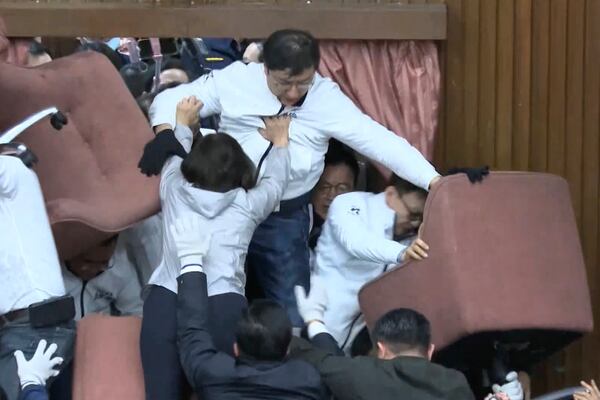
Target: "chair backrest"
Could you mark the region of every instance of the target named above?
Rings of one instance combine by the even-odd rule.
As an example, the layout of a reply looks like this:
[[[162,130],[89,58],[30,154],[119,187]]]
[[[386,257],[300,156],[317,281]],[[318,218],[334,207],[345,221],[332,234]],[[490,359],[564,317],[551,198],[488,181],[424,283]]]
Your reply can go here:
[[[591,331],[593,325],[590,298],[582,252],[567,183],[560,177],[547,174],[511,172],[494,172],[480,184],[470,184],[464,175],[447,176],[429,194],[425,209],[422,237],[430,246],[429,258],[419,262],[410,262],[385,274],[364,286],[359,295],[361,307],[369,327],[386,312],[399,307],[413,308],[427,316],[432,324],[433,342],[443,348],[473,335],[512,331],[524,333],[517,341],[523,343],[540,333],[547,334],[554,332],[558,335],[553,345],[544,341],[544,346],[556,349],[573,338],[558,333],[578,333]],[[537,336],[541,343],[547,335]],[[488,340],[496,340],[493,334]]]
[[[74,365],[73,388],[73,400],[97,400],[116,399],[145,400],[143,371],[142,368],[139,341],[141,326],[141,319],[137,317],[115,317],[100,315],[89,315],[78,322]]]
[[[153,135],[148,123],[114,67],[104,56],[92,51],[65,57],[35,68],[26,68],[0,62],[0,130],[7,129],[33,113],[54,105],[67,116],[69,123],[58,133],[45,121],[36,124],[17,138],[24,143],[38,156],[39,161],[35,169],[39,177],[60,256],[64,260],[78,254],[109,236],[111,232],[120,231],[159,210],[158,178],[147,178],[138,171],[137,164],[145,144]]]

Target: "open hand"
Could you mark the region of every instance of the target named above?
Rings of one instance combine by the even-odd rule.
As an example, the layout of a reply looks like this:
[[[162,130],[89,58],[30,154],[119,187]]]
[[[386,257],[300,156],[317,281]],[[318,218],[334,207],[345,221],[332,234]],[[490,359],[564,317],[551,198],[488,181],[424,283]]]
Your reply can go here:
[[[279,147],[287,147],[289,140],[289,126],[292,118],[288,115],[283,116],[265,117],[263,120],[265,124],[265,128],[259,128],[258,131],[265,139],[273,143],[274,146]]]
[[[586,390],[581,392],[577,392],[572,396],[576,400],[600,400],[600,391],[593,378],[589,384],[581,380],[581,384]]]

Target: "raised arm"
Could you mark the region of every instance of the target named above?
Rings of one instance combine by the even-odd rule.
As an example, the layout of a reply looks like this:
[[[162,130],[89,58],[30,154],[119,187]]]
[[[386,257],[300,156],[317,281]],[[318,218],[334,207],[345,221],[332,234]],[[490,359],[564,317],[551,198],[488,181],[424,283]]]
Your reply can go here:
[[[213,72],[202,76],[190,83],[180,85],[174,88],[168,89],[157,95],[149,109],[149,115],[152,127],[160,126],[172,129],[176,126],[176,108],[178,103],[184,98],[194,96],[200,100],[205,105],[200,112],[200,116],[204,117],[216,114],[221,113],[221,106],[218,92]],[[225,71],[219,71],[219,73],[225,73]]]
[[[323,281],[314,275],[311,279],[311,288],[308,297],[302,286],[295,286],[295,294],[299,312],[308,328],[309,343],[301,339],[294,339],[290,349],[290,356],[303,360],[313,365],[319,372],[323,380],[335,397],[344,398],[349,398],[354,391],[353,386],[355,382],[362,382],[364,377],[359,376],[363,370],[360,366],[361,360],[345,357],[335,340],[329,333],[323,322],[323,315],[327,307],[327,292]]]
[[[267,155],[263,167],[265,171],[263,176],[254,188],[248,191],[248,198],[249,208],[257,221],[262,222],[269,214],[273,212],[277,205],[280,201],[287,186],[290,172],[290,157],[288,149],[288,135],[290,120],[290,116],[265,118],[265,129],[260,129],[260,134],[272,143],[270,150]],[[257,177],[260,171],[256,171]]]
[[[417,149],[410,145],[405,139],[398,136],[360,111],[336,86],[329,94],[330,98],[327,101],[328,107],[323,126],[324,130],[337,139],[369,158],[382,164],[399,176],[428,191],[431,184],[439,179],[439,175],[434,168]]]
[[[161,130],[154,138],[145,145],[142,157],[138,164],[141,172],[148,176],[157,175],[160,173],[164,174],[172,168],[166,168],[167,164],[174,164],[173,159],[183,159],[191,149],[193,138],[192,127],[197,126],[199,119],[199,111],[204,108],[204,104],[194,96],[182,98],[177,104],[177,107],[174,113],[175,119],[175,132],[171,128]]]
[[[170,233],[177,249],[177,253],[182,268],[178,281],[177,316],[178,325],[177,330],[179,351],[181,363],[185,373],[194,388],[199,388],[208,376],[217,371],[222,373],[234,368],[235,360],[227,354],[217,351],[208,330],[208,305],[207,282],[202,266],[204,256],[209,248],[210,237],[203,232],[199,218],[191,216],[185,219],[177,220],[170,228]]]

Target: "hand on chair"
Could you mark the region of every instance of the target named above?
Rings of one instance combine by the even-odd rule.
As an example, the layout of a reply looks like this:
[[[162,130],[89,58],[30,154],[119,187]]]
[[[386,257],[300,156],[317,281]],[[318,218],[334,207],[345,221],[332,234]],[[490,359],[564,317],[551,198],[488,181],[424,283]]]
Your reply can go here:
[[[589,384],[581,380],[581,384],[586,390],[581,392],[577,392],[572,396],[576,400],[600,400],[600,391],[593,378]]]
[[[518,379],[518,375],[516,371],[512,371],[507,374],[506,379],[507,383],[500,385],[496,384],[491,387],[494,392],[494,397],[497,398],[503,394],[510,400],[523,400],[524,396],[522,386]]]
[[[403,262],[407,261],[411,259],[416,260],[422,260],[428,258],[428,254],[429,248],[428,244],[421,239],[417,237],[411,244],[404,252],[402,256],[402,260]]]

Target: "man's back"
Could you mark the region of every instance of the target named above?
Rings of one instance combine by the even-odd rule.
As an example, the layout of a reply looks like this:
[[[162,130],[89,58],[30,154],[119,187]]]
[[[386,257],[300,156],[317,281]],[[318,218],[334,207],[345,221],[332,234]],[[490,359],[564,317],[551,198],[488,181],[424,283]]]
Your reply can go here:
[[[336,355],[329,351],[315,347],[307,342],[298,340],[293,346],[292,357],[309,362],[319,370],[325,384],[329,388],[336,399],[341,400],[351,399],[406,400],[473,400],[474,397],[463,374],[458,371],[446,368],[421,357],[400,356],[390,360],[379,359],[372,357],[358,357],[352,358]],[[320,334],[329,336],[328,340],[333,340],[328,334]]]
[[[202,383],[202,388],[198,391],[204,399],[271,399],[275,400],[288,399],[319,399],[321,380],[317,371],[308,363],[298,360],[292,360],[281,362],[264,362],[240,359],[236,361],[231,358],[231,364],[227,366],[223,365],[219,368],[214,368],[214,374],[207,375]]]
[[[180,352],[180,360],[186,375],[194,390],[206,400],[220,399],[321,399],[321,378],[316,369],[302,360],[262,361],[242,356],[237,359],[215,348],[212,338],[208,330],[208,299],[206,287],[206,274],[199,272],[190,272],[181,275],[178,279],[178,341]]]

